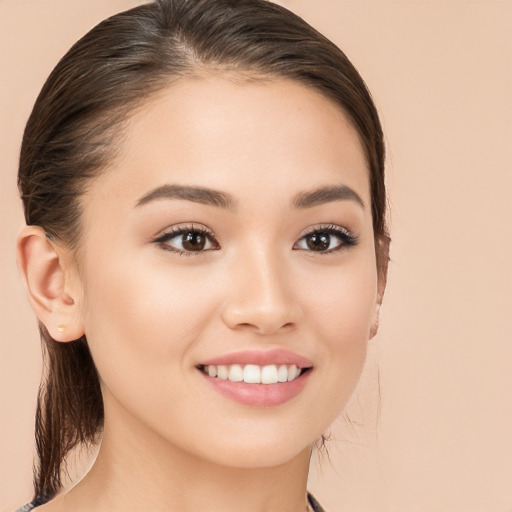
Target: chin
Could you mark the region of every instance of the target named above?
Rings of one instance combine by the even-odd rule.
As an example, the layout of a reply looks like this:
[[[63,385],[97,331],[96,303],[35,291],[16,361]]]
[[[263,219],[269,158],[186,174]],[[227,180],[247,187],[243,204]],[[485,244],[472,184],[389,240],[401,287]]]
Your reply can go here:
[[[244,469],[261,469],[280,466],[288,463],[294,459],[301,456],[309,457],[311,449],[310,445],[295,447],[294,448],[272,443],[259,443],[251,447],[238,447],[223,453],[220,457],[218,456],[212,461],[219,465],[229,467],[234,467]]]
[[[196,455],[200,458],[222,466],[250,469],[274,467],[285,464],[298,457],[309,457],[312,445],[318,436],[304,436],[305,432],[294,432],[289,428],[285,429],[281,427],[273,431],[268,428],[263,428],[256,434],[253,429],[250,435],[230,435],[233,433],[213,433],[204,439],[205,443],[198,439],[193,448]]]

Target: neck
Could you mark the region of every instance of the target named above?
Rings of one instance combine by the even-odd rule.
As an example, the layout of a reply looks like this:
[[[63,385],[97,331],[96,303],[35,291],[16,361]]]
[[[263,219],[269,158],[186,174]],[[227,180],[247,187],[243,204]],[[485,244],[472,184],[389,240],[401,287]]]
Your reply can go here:
[[[248,468],[232,467],[205,460],[185,451],[146,429],[135,421],[115,421],[106,417],[103,441],[95,463],[84,479],[62,498],[63,509],[67,510],[95,512],[129,510],[134,512],[150,510],[154,512],[188,511],[201,512],[262,512],[270,510],[278,510],[282,512],[304,512],[306,508],[306,491],[310,454],[309,446],[290,460],[277,466]]]

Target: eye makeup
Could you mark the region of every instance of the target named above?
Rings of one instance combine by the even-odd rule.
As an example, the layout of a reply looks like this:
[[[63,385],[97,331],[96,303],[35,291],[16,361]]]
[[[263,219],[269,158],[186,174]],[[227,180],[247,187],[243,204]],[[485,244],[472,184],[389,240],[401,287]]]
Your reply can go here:
[[[302,247],[296,250],[308,250],[322,255],[335,253],[352,247],[358,244],[358,238],[350,232],[347,228],[333,224],[326,224],[313,228],[302,235],[298,242],[306,241],[306,248]],[[332,237],[339,239],[339,243],[331,248]]]
[[[200,255],[206,251],[215,250],[219,250],[220,246],[217,241],[212,231],[203,226],[192,224],[173,227],[158,236],[153,241],[163,249],[180,255],[187,256]],[[181,249],[170,244],[171,239],[172,240],[181,238],[179,243],[182,247]],[[208,244],[212,247],[205,248]]]
[[[158,245],[163,249],[184,256],[201,255],[208,251],[217,250],[221,248],[213,232],[204,226],[191,223],[187,225],[173,227],[156,237],[152,242]],[[333,224],[326,224],[315,227],[302,234],[298,241],[294,244],[293,249],[316,253],[320,255],[336,253],[354,246],[358,244],[358,237],[352,234],[347,228]],[[337,239],[338,243],[333,243],[333,239]],[[176,240],[173,245],[172,240]]]

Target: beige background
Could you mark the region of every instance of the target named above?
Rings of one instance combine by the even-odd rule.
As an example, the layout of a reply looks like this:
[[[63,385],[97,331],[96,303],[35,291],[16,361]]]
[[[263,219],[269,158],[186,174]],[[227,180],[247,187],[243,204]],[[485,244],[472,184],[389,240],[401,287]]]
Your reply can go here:
[[[512,68],[512,3],[508,1],[393,1],[289,0],[283,2],[341,45],[370,85],[381,112],[388,143],[388,181],[392,215],[393,257],[380,334],[372,345],[364,378],[346,417],[337,422],[329,448],[332,464],[326,459],[312,473],[311,488],[330,512],[512,512],[512,339],[509,326],[512,313],[512,143]],[[40,368],[40,352],[35,320],[28,307],[14,260],[15,237],[23,222],[15,182],[17,154],[24,125],[34,99],[50,69],[76,39],[105,16],[138,3],[134,0],[0,0],[0,510],[8,511],[30,499],[33,415]],[[381,413],[377,418],[380,375]]]

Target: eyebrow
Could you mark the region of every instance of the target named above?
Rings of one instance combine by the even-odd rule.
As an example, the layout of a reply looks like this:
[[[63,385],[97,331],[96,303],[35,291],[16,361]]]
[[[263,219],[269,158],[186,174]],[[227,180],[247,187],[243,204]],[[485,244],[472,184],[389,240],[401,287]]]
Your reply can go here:
[[[292,206],[297,209],[304,209],[330,202],[337,201],[353,201],[360,205],[364,210],[365,206],[364,203],[360,196],[351,188],[345,185],[336,185],[334,186],[325,186],[309,191],[301,192],[296,195],[292,203]]]
[[[138,207],[153,201],[163,199],[177,199],[186,200],[198,203],[210,205],[233,211],[237,209],[237,202],[234,197],[227,193],[218,191],[205,187],[181,185],[163,185],[153,190],[139,199],[136,205]]]
[[[173,200],[171,199],[185,200],[217,207],[234,212],[238,206],[238,202],[231,194],[206,187],[170,184],[167,184],[156,188],[139,199],[136,204],[136,208],[153,201],[164,199]],[[300,192],[295,196],[291,203],[293,208],[298,209],[305,209],[326,203],[336,201],[354,201],[364,209],[365,207],[364,203],[358,194],[351,188],[345,185],[336,185],[332,186],[323,186],[313,190]]]

